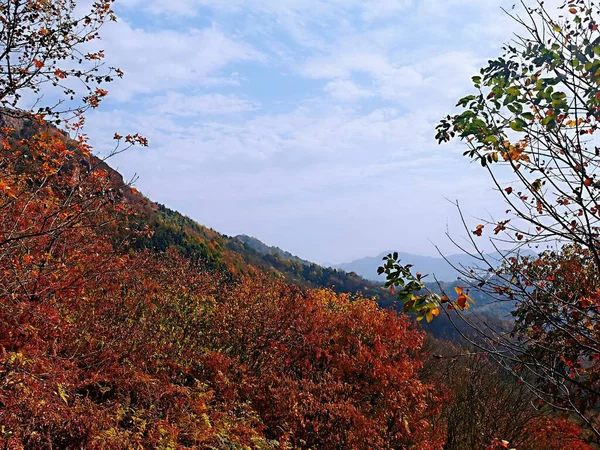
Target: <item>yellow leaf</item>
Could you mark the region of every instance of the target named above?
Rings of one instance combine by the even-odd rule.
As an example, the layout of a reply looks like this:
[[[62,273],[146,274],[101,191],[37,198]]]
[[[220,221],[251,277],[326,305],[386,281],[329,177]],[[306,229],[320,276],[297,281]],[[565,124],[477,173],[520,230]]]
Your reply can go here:
[[[64,387],[63,386],[59,384],[58,387],[58,394],[63,401],[68,405],[68,401],[69,397],[64,389]]]

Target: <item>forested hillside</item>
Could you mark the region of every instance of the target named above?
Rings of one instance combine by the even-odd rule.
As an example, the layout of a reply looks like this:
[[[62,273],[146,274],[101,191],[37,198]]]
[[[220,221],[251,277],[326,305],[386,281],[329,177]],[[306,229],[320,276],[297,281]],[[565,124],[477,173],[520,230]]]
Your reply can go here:
[[[230,448],[441,448],[456,419],[451,393],[439,379],[443,365],[427,355],[454,351],[432,340],[423,348],[424,336],[408,318],[379,308],[375,302],[322,289],[303,289],[287,284],[283,276],[274,278],[274,268],[299,263],[275,257],[272,261],[235,239],[226,238],[142,197],[136,190],[122,184],[120,176],[62,133],[31,118],[5,118],[1,223],[2,298],[0,344],[2,355],[0,414],[3,426],[1,438],[9,448]],[[476,442],[492,441],[499,435],[524,444],[521,448],[540,449],[527,437],[533,425],[507,417],[501,410],[495,418],[512,429],[494,422]],[[540,422],[536,426],[552,426],[569,441],[583,435],[577,426],[530,411]],[[454,374],[467,369],[458,365],[442,369]],[[493,393],[482,386],[481,399]]]
[[[229,237],[207,228],[188,218],[162,205],[154,205],[141,215],[137,226],[149,228],[153,232],[136,239],[134,247],[138,249],[146,248],[156,251],[164,251],[172,246],[189,258],[202,260],[207,265],[236,274],[253,273],[258,269],[296,285],[309,288],[322,287],[330,288],[339,293],[359,294],[365,297],[374,298],[382,304],[391,305],[395,299],[388,290],[383,289],[380,283],[368,281],[355,274],[331,268],[325,268],[282,251],[277,252],[265,250],[270,248],[256,240],[241,239],[237,237]]]
[[[398,254],[387,254],[378,272],[387,279],[384,286],[335,269],[321,267],[248,237],[227,237],[143,196],[109,165],[112,157],[150,143],[143,135],[114,133],[114,148],[101,150],[106,159],[96,157],[85,133],[85,117],[109,95],[106,85],[124,72],[104,63],[104,51],[88,52],[105,22],[117,19],[110,0],[90,3],[0,0],[0,367],[0,446],[5,449],[209,449],[504,450],[591,450],[600,444],[598,405],[600,372],[597,319],[600,300],[596,230],[589,222],[591,189],[600,188],[586,173],[598,155],[567,143],[557,160],[574,164],[568,155],[584,155],[590,160],[573,167],[589,197],[559,198],[559,208],[577,203],[572,215],[581,219],[569,228],[573,240],[559,250],[521,257],[508,256],[498,268],[465,271],[463,281],[433,284],[401,263]],[[503,130],[484,126],[489,117],[471,96],[460,104],[475,109],[440,124],[441,141],[460,135],[481,146],[464,155],[480,159],[482,151],[500,151],[508,164],[542,164],[525,152],[530,140],[502,147]],[[487,72],[493,95],[479,97],[480,102],[504,100],[519,115],[524,109],[513,104],[522,92],[507,83],[517,76],[503,58]],[[540,94],[545,108],[557,108],[567,121],[565,96],[549,93],[560,81],[542,78],[526,68],[524,75]],[[586,9],[571,7],[574,29],[594,34],[599,28]],[[600,54],[593,46],[572,65],[582,78],[600,79],[600,60],[587,67],[580,59]],[[528,213],[561,218],[542,198],[541,181],[526,186],[539,201]],[[553,111],[546,120],[531,114],[505,125],[517,133],[525,131],[524,119],[545,128],[556,118]],[[512,321],[477,319],[475,315],[499,302]],[[442,335],[458,329],[466,340],[451,343],[426,333],[418,322]],[[545,66],[554,53],[536,59],[543,47],[525,48],[523,58]],[[495,230],[515,232],[517,241],[537,241],[503,221]],[[595,86],[589,105],[600,117],[600,94]],[[572,121],[567,136],[577,127],[596,131],[591,119],[587,122]],[[30,109],[20,109],[21,101],[32,96],[38,99]],[[471,234],[481,238],[486,225],[478,224]],[[498,162],[500,158],[486,154],[483,161]],[[555,34],[564,30],[551,22]]]

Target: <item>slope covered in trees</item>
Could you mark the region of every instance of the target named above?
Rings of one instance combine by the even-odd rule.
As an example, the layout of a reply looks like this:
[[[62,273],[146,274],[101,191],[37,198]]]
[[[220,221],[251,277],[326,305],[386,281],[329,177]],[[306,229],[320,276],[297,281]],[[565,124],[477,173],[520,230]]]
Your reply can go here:
[[[29,111],[3,108],[0,129],[0,445],[7,449],[424,449],[508,448],[512,444],[523,450],[570,448],[589,450],[594,440],[593,428],[580,426],[595,397],[572,391],[583,407],[579,421],[531,395],[532,379],[524,374],[518,381],[487,361],[498,355],[435,341],[418,329],[410,316],[399,314],[357,294],[362,289],[366,295],[381,293],[381,288],[349,274],[315,266],[223,236],[143,197],[104,162],[94,156],[82,130],[86,108],[96,108],[108,92],[99,84],[110,81],[110,74],[123,75],[115,68],[100,76],[104,52],[84,53],[81,45],[95,40],[103,22],[114,18],[110,0],[95,1],[82,17],[74,2],[0,1],[0,105],[16,105],[25,90],[38,95],[47,83],[67,97],[56,104]],[[561,330],[543,324],[544,314],[554,314],[551,307],[541,312],[520,308],[517,325],[526,333],[539,333],[539,346],[532,347],[539,362],[560,354],[568,371],[562,374],[590,390],[596,381],[596,360],[574,361],[584,353],[579,340],[567,340]],[[408,309],[429,320],[438,314],[415,288],[424,289],[420,274],[413,277],[390,256],[384,270],[396,286],[410,280],[400,294]],[[574,291],[573,267],[548,255],[541,259],[514,261],[510,270],[548,278],[550,270],[564,275],[551,293],[562,298]],[[133,145],[148,145],[143,136],[115,134],[114,155]],[[587,295],[597,279],[591,276],[578,292],[577,308],[592,308]],[[588,316],[579,310],[564,319],[574,328]],[[455,285],[459,298],[453,303],[464,309],[469,292]],[[83,97],[66,85],[69,79],[82,82]],[[527,291],[543,302],[547,293],[537,286]],[[574,247],[574,267],[587,252]],[[450,305],[450,299],[432,294],[443,305]],[[63,131],[48,125],[61,120]]]
[[[147,203],[129,200],[114,189],[114,180],[82,146],[75,148],[65,135],[43,126],[27,140],[5,127],[0,163],[3,168],[0,195],[0,266],[0,306],[0,405],[1,439],[7,448],[245,448],[348,448],[431,448],[443,438],[430,421],[440,401],[433,386],[419,380],[421,335],[407,319],[383,310],[370,300],[351,300],[327,290],[302,291],[258,272],[238,276],[170,246],[165,252],[132,249],[154,231],[142,226],[123,236],[123,227],[147,216]]]
[[[153,232],[137,239],[134,245],[136,249],[148,248],[153,251],[164,251],[170,247],[176,248],[187,257],[203,260],[206,265],[236,274],[253,272],[257,269],[271,274],[299,286],[312,288],[319,287],[328,287],[339,293],[349,293],[375,299],[383,305],[391,305],[394,297],[378,283],[366,280],[355,274],[321,266],[301,259],[281,250],[276,251],[257,240],[243,239],[227,236],[207,228],[171,209],[162,205],[151,205],[138,219],[136,226],[141,228],[147,227]]]
[[[407,317],[379,308],[375,302],[322,289],[301,289],[256,269],[239,275],[170,246],[164,251],[137,247],[154,232],[145,222],[150,204],[115,190],[114,179],[85,149],[51,128],[42,127],[27,140],[8,132],[0,156],[2,171],[0,239],[0,306],[0,414],[2,443],[8,448],[274,448],[441,449],[450,435],[460,449],[467,431],[481,437],[477,442],[510,437],[526,449],[542,449],[524,438],[536,424],[496,409],[496,423],[468,419],[473,412],[453,407],[472,383],[446,385],[449,376],[462,380],[469,372],[453,362],[446,344],[432,349],[423,346],[425,336]],[[552,419],[536,410],[527,412],[540,421],[551,437],[569,429],[568,441],[579,442],[583,435],[577,425]],[[498,393],[483,382],[476,392],[479,399],[491,408]],[[430,352],[449,364],[441,367]]]

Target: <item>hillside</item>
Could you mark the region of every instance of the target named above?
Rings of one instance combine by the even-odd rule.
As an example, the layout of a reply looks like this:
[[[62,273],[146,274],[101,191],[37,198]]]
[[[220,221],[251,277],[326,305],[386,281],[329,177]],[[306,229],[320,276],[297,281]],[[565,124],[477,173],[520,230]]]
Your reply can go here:
[[[409,448],[414,441],[436,444],[444,435],[431,425],[438,416],[443,399],[429,380],[421,379],[423,333],[415,329],[409,318],[381,308],[373,301],[322,289],[304,289],[288,284],[260,254],[236,239],[223,236],[148,200],[124,184],[116,172],[88,153],[88,147],[49,127],[22,119],[18,122],[5,121],[0,152],[0,385],[0,444],[6,449],[228,449],[381,448],[382,441],[391,448]],[[266,274],[248,263],[251,259],[269,269]],[[280,261],[283,269],[299,262]]]
[[[257,238],[245,235],[239,235],[234,237],[243,243],[247,246],[255,250],[264,255],[271,255],[276,256],[282,259],[291,261],[298,262],[305,265],[310,265],[314,263],[302,259],[294,255],[287,251],[283,250],[278,247],[274,246],[269,246],[265,244]]]
[[[215,270],[235,276],[263,272],[291,284],[304,288],[328,287],[339,293],[347,293],[376,299],[381,306],[393,305],[396,299],[390,291],[381,287],[382,281],[370,280],[361,277],[360,265],[365,267],[363,273],[367,273],[366,267],[374,264],[374,272],[381,261],[380,257],[360,259],[357,265],[352,264],[326,268],[298,257],[277,247],[269,246],[255,238],[243,235],[231,237],[206,227],[187,217],[161,204],[155,203],[125,183],[123,177],[106,163],[89,154],[91,165],[106,172],[110,181],[112,194],[126,203],[135,207],[136,214],[132,216],[125,215],[120,219],[126,222],[120,230],[130,229],[136,231],[136,237],[129,242],[129,248],[137,252],[146,249],[164,254],[170,247],[176,249],[184,256],[211,270]],[[16,130],[19,137],[28,138],[41,131],[38,125],[26,117],[16,117],[6,113],[0,115],[0,126],[9,126]],[[475,291],[470,293],[477,302],[477,313],[498,317],[504,320],[510,318],[506,305],[492,304],[491,299]],[[427,330],[437,336],[455,340],[460,337],[444,317],[433,323],[424,325]],[[421,257],[417,255],[400,254],[404,262],[413,264],[417,267],[436,267],[448,271],[447,263],[440,259]],[[74,160],[85,161],[88,156],[81,154],[74,142],[72,148],[76,155]],[[460,282],[443,283],[444,288],[451,293]],[[64,136],[62,132],[53,127],[45,127],[44,131]],[[439,291],[438,287],[430,277],[427,286],[433,291]],[[117,241],[124,238],[123,232],[119,232],[111,237]]]
[[[233,274],[251,273],[260,270],[298,286],[307,288],[328,287],[339,293],[358,294],[369,297],[374,297],[380,304],[389,305],[394,301],[394,297],[378,283],[366,280],[355,274],[332,268],[325,268],[318,265],[301,259],[275,247],[270,247],[254,238],[229,237],[199,224],[193,220],[158,203],[155,208],[149,209],[140,218],[139,227],[147,226],[152,232],[151,236],[141,237],[135,243],[135,249],[149,248],[155,251],[164,251],[170,247],[176,248],[186,256],[204,261],[207,266],[229,271]]]
[[[393,296],[376,283],[338,269],[326,268],[302,259],[276,247],[269,247],[257,239],[246,236],[229,237],[202,225],[191,219],[163,205],[155,203],[127,184],[120,173],[110,167],[108,163],[100,160],[92,155],[84,155],[74,141],[70,146],[75,155],[73,160],[90,167],[106,172],[110,181],[112,195],[116,198],[122,198],[128,205],[135,205],[136,215],[122,217],[127,224],[123,229],[132,229],[138,232],[136,238],[128,243],[133,250],[149,249],[153,251],[163,252],[172,247],[180,251],[183,255],[196,261],[201,261],[206,267],[228,272],[233,275],[253,273],[259,270],[298,286],[307,288],[328,287],[339,293],[357,294],[376,298],[381,304],[390,305],[393,301]],[[0,113],[0,126],[12,128],[20,139],[27,139],[43,131],[60,136],[66,136],[63,132],[47,124],[42,127],[26,116],[5,110]]]
[[[138,250],[146,248],[162,253],[169,248],[175,248],[187,257],[200,261],[207,267],[227,272],[235,275],[264,272],[291,284],[305,288],[328,287],[339,293],[347,293],[376,299],[380,306],[387,307],[395,304],[397,298],[388,289],[384,289],[381,282],[367,280],[354,273],[334,268],[326,268],[299,258],[276,247],[268,246],[257,239],[246,236],[229,237],[199,224],[193,220],[158,203],[154,209],[146,209],[146,214],[142,219],[142,224],[154,231],[150,237],[139,237],[134,247]],[[476,289],[470,289],[470,294],[476,303],[476,308],[466,314],[473,315],[492,323],[499,323],[513,320],[510,312],[513,303],[496,303],[492,298]],[[460,341],[460,335],[447,317],[441,316],[435,322],[422,324],[424,329],[438,338]],[[451,294],[456,286],[465,286],[460,281],[440,282],[441,288]],[[427,288],[434,292],[440,292],[440,286],[428,277]],[[459,323],[462,332],[470,334],[472,330]],[[411,259],[406,259],[406,263],[412,263]]]
[[[89,165],[106,172],[110,181],[112,195],[135,207],[136,214],[120,218],[127,223],[121,228],[137,231],[135,239],[130,240],[129,247],[136,252],[145,249],[162,253],[171,248],[177,249],[182,255],[199,263],[209,269],[228,273],[233,276],[263,272],[297,286],[305,288],[328,287],[339,293],[347,293],[376,299],[381,306],[391,306],[396,300],[389,290],[381,288],[383,279],[368,279],[369,267],[373,267],[374,274],[381,263],[381,257],[367,258],[333,268],[327,268],[303,259],[277,247],[267,245],[255,238],[244,235],[230,237],[207,227],[161,204],[154,203],[137,190],[126,184],[121,174],[94,156],[79,154],[80,150],[73,141],[71,148],[76,154],[74,158],[82,164],[89,157]],[[20,138],[29,138],[43,130],[28,117],[13,114],[6,109],[0,116],[0,126],[13,127]],[[415,265],[415,269],[427,273],[426,268],[435,268],[441,273],[449,273],[453,270],[443,259],[400,253],[402,261]],[[491,299],[474,290],[470,293],[477,302],[477,313],[500,317],[504,320],[509,317],[507,305],[492,304]],[[457,335],[443,318],[425,327],[436,335],[457,340]],[[43,132],[65,136],[63,132],[51,126],[44,126]],[[442,283],[444,289],[450,292],[460,283],[455,281]],[[437,292],[439,288],[430,275],[427,285],[430,289]],[[470,258],[455,254],[454,260],[466,264]],[[117,233],[118,239],[123,239],[122,233]]]

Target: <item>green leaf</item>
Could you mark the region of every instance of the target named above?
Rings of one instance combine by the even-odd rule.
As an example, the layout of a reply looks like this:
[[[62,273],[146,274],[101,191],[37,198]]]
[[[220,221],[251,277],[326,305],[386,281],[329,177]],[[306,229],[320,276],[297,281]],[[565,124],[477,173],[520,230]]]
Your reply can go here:
[[[541,123],[545,126],[549,125],[554,119],[553,120],[553,116],[549,115],[543,119]]]
[[[510,123],[510,128],[514,130],[515,131],[519,132],[523,131],[527,124],[524,120],[520,118],[516,118],[513,122]]]
[[[527,120],[533,120],[535,117],[532,113],[528,112],[522,114],[522,117]]]

